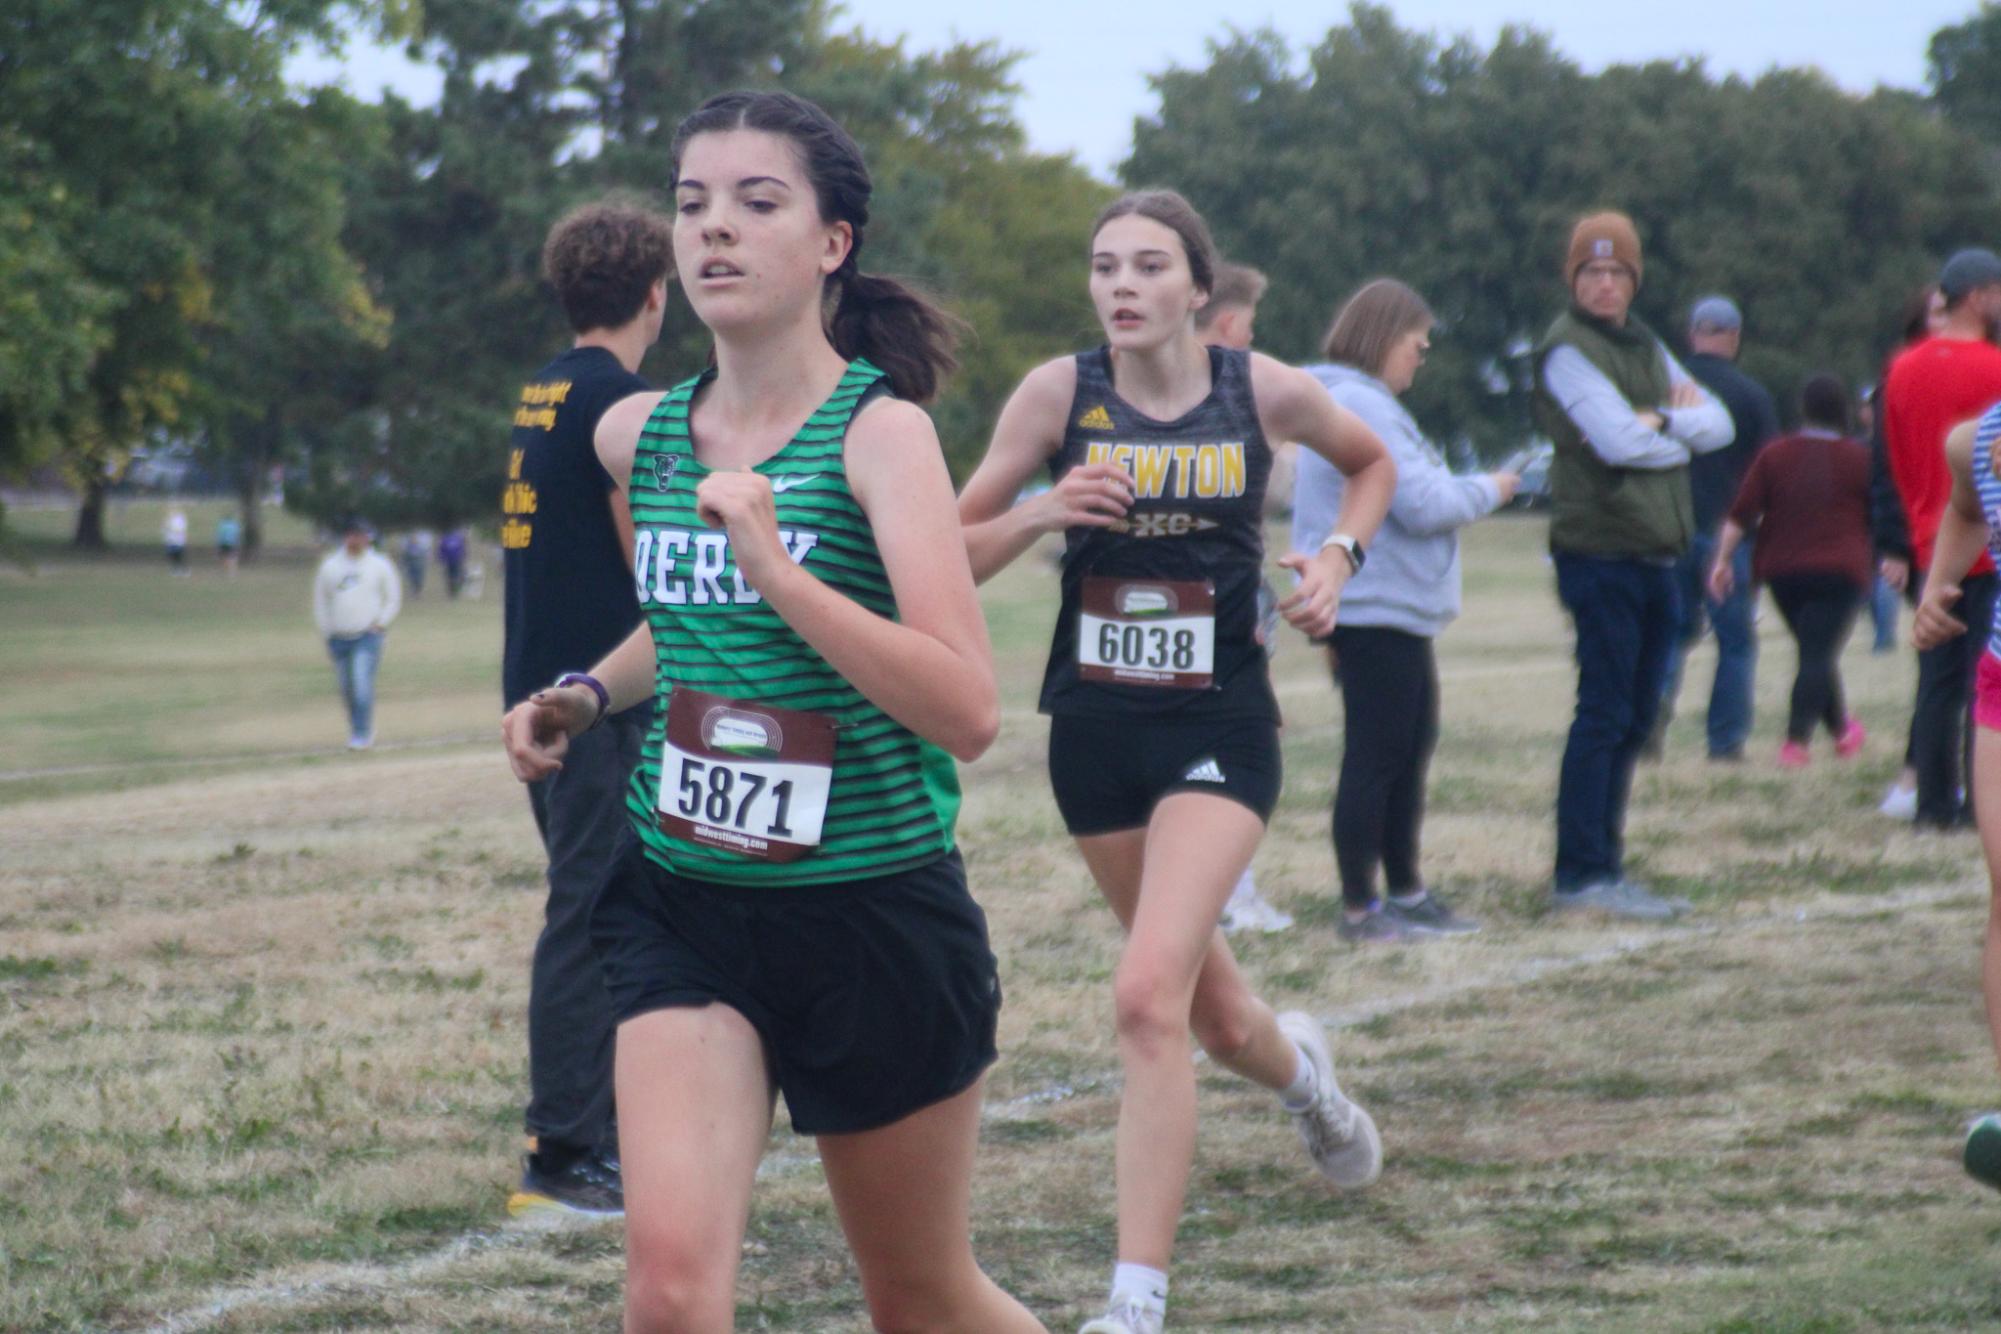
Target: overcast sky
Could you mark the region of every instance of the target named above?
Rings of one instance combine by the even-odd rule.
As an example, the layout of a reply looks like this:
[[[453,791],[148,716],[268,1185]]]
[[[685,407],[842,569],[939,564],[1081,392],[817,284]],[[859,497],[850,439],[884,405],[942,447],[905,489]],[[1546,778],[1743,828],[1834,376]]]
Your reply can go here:
[[[1133,120],[1154,107],[1145,76],[1173,65],[1203,65],[1208,42],[1239,28],[1274,27],[1300,48],[1312,45],[1347,14],[1344,6],[1324,0],[1017,0],[977,7],[929,0],[853,0],[838,22],[884,39],[904,35],[915,50],[990,38],[1025,54],[1016,71],[1024,90],[1017,109],[1034,148],[1071,153],[1106,178],[1130,149]],[[1963,21],[1977,11],[1977,0],[1685,0],[1669,5],[1611,0],[1395,0],[1390,6],[1400,26],[1454,36],[1465,32],[1487,47],[1508,22],[1524,23],[1552,35],[1559,50],[1591,69],[1658,58],[1702,56],[1714,72],[1754,76],[1775,65],[1816,65],[1844,87],[1863,92],[1879,84],[1922,88],[1928,37],[1940,27]],[[357,46],[344,63],[306,56],[293,63],[294,78],[319,82],[338,76],[358,95],[372,96],[386,84],[419,101],[435,96],[436,78],[392,53]]]

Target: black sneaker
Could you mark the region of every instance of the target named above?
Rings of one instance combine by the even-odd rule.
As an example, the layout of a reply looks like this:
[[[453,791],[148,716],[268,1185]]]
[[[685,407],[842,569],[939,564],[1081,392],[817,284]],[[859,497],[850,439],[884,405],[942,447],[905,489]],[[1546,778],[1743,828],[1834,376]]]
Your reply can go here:
[[[1403,934],[1415,937],[1461,935],[1474,933],[1480,929],[1478,922],[1458,915],[1434,892],[1427,892],[1424,898],[1413,904],[1399,903],[1393,896],[1385,901],[1383,915],[1393,921]]]
[[[621,1176],[617,1159],[601,1151],[593,1151],[574,1158],[560,1169],[550,1170],[541,1165],[537,1154],[526,1155],[520,1188],[508,1199],[508,1213],[515,1218],[566,1216],[599,1219],[621,1218],[624,1213]]]

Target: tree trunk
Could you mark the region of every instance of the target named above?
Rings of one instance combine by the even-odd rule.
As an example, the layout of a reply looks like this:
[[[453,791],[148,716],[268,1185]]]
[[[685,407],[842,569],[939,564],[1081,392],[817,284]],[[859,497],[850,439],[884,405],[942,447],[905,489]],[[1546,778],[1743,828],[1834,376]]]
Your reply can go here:
[[[71,545],[84,550],[102,551],[108,548],[105,530],[105,515],[108,485],[98,469],[93,468],[93,474],[84,486]]]

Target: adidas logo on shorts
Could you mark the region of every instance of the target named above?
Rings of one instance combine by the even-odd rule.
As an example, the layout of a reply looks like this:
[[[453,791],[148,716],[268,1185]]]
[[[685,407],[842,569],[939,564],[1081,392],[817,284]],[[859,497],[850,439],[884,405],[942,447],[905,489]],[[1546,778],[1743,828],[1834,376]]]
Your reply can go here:
[[[1213,757],[1205,757],[1183,774],[1183,781],[1192,781],[1222,783],[1226,781],[1224,775]]]

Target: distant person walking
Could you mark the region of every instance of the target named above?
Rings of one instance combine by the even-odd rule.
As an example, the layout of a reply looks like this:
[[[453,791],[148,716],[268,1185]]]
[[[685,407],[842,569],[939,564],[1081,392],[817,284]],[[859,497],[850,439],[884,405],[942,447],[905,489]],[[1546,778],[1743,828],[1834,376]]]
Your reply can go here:
[[[1336,932],[1356,943],[1464,933],[1478,929],[1427,887],[1417,864],[1427,768],[1439,734],[1439,688],[1433,641],[1460,612],[1461,578],[1457,531],[1505,505],[1520,483],[1512,472],[1457,478],[1400,402],[1424,362],[1435,317],[1421,296],[1400,281],[1384,278],[1365,284],[1340,308],[1324,340],[1323,353],[1332,364],[1308,367],[1337,403],[1355,414],[1385,442],[1396,464],[1396,491],[1365,566],[1344,586],[1330,644],[1334,676],[1344,702],[1344,752],[1333,808],[1333,842],[1345,912]],[[1295,482],[1291,548],[1302,555],[1317,551],[1333,528],[1347,489],[1344,474],[1317,455],[1301,455]],[[1378,867],[1386,877],[1387,900],[1376,889]]]
[[[1652,920],[1674,916],[1681,908],[1625,876],[1623,834],[1633,767],[1658,708],[1680,617],[1673,565],[1685,552],[1696,530],[1687,469],[1692,456],[1724,447],[1734,434],[1727,410],[1689,375],[1630,309],[1643,277],[1640,239],[1629,217],[1608,211],[1581,218],[1573,229],[1563,270],[1571,302],[1535,348],[1537,420],[1554,443],[1550,540],[1560,598],[1575,623],[1578,699],[1562,760],[1556,811],[1555,906]]]
[[[1769,391],[1738,368],[1743,318],[1736,304],[1723,295],[1698,299],[1689,316],[1687,372],[1721,401],[1731,417],[1734,438],[1728,446],[1691,458],[1688,472],[1695,527],[1688,549],[1675,565],[1681,606],[1680,624],[1660,712],[1651,735],[1650,750],[1659,755],[1675,704],[1688,652],[1701,637],[1706,619],[1716,638],[1717,658],[1706,715],[1707,755],[1713,762],[1739,760],[1753,724],[1753,691],[1757,649],[1748,546],[1739,548],[1730,595],[1717,599],[1706,589],[1720,525],[1757,450],[1779,433],[1778,413]]]
[[[344,523],[342,543],[320,564],[315,578],[313,606],[316,625],[327,644],[349,720],[349,750],[367,750],[374,742],[373,716],[375,681],[386,633],[401,608],[401,585],[392,563],[372,547],[372,532],[364,520],[353,518]]]
[[[437,555],[445,574],[448,599],[456,599],[465,587],[468,544],[465,529],[453,527],[440,538],[437,545]]]
[[[2001,258],[1982,248],[1956,252],[1942,268],[1938,285],[1944,301],[1943,328],[1896,357],[1886,381],[1883,407],[1887,466],[1901,501],[1918,570],[1925,571],[1952,486],[1943,450],[1947,434],[1958,424],[1974,419],[2001,400],[2001,348],[1996,347],[1996,325],[2001,316]],[[1981,552],[1962,580],[1957,613],[1970,629],[1964,638],[1941,640],[1919,654],[1919,684],[1913,719],[1910,757],[1917,776],[1916,823],[1935,829],[1971,824],[1970,732],[1965,725],[1973,668],[1992,622],[1996,588],[1995,565]]]
[[[509,710],[547,686],[604,658],[641,624],[633,573],[634,522],[619,483],[600,461],[593,442],[601,418],[614,403],[649,388],[636,370],[662,328],[673,253],[671,220],[629,204],[593,204],[566,215],[549,231],[541,264],[575,334],[572,346],[533,374],[519,393],[503,486],[501,542],[505,554],[503,704]],[[601,965],[591,946],[590,914],[615,863],[626,815],[624,795],[654,713],[649,701],[617,714],[571,740],[561,768],[525,786],[548,860],[543,926],[534,947],[528,1003],[529,1098],[524,1121],[533,1142],[509,1213],[564,1212],[602,1215],[623,1212],[623,1195],[613,1103],[614,1016]]]
[[[241,539],[241,526],[239,520],[232,514],[225,513],[216,523],[215,538],[219,561],[225,575],[232,578],[237,574]]]
[[[431,548],[431,536],[426,529],[414,529],[406,535],[401,545],[400,553],[404,574],[411,598],[420,598],[428,570]]]
[[[1866,728],[1847,712],[1838,660],[1873,574],[1868,522],[1870,455],[1866,445],[1850,436],[1847,389],[1837,377],[1820,375],[1808,380],[1801,394],[1802,430],[1767,445],[1754,461],[1724,522],[1708,578],[1710,595],[1719,602],[1746,591],[1737,581],[1736,554],[1748,536],[1755,534],[1754,576],[1768,587],[1798,646],[1798,660],[1785,739],[1777,759],[1782,768],[1805,767],[1815,726],[1824,724],[1840,758],[1856,755],[1866,741]]]
[[[185,511],[177,505],[168,509],[162,524],[162,540],[171,574],[178,577],[187,577],[191,573],[187,560],[187,548],[189,532],[189,522]]]

